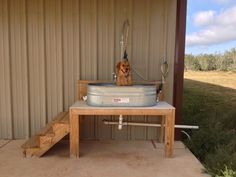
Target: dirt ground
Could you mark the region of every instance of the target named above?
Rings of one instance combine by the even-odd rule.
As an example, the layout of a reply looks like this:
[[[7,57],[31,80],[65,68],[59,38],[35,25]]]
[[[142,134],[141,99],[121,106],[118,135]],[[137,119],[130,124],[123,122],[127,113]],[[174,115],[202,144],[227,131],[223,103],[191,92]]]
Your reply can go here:
[[[184,73],[184,78],[193,80],[203,82],[217,85],[230,88],[232,89],[236,89],[236,73],[234,72],[229,72],[211,71],[206,72],[200,71],[188,71]]]

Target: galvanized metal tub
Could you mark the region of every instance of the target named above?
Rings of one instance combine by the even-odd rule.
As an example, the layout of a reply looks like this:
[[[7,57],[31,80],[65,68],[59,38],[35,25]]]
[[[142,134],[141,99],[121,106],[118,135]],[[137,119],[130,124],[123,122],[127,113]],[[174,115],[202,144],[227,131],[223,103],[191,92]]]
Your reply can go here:
[[[152,106],[156,104],[156,85],[154,84],[137,84],[130,86],[116,86],[115,84],[109,83],[89,83],[87,89],[87,104],[90,106],[98,106],[105,107],[109,106],[120,107],[143,107]]]

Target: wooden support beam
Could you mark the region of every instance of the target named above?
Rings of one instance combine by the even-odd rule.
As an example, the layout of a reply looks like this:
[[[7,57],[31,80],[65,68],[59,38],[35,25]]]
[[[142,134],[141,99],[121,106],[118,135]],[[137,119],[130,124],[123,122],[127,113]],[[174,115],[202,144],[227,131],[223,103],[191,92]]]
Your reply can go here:
[[[75,157],[79,157],[79,116],[77,114],[73,114],[71,110],[70,113],[70,156],[71,158]]]
[[[186,23],[187,2],[187,0],[177,0],[176,29],[175,50],[174,71],[174,89],[173,100],[173,104],[176,109],[176,120],[175,124],[181,124],[182,111],[183,99],[183,82],[184,66],[185,46]],[[180,140],[181,136],[180,135],[180,130],[177,130],[175,136],[175,140]]]

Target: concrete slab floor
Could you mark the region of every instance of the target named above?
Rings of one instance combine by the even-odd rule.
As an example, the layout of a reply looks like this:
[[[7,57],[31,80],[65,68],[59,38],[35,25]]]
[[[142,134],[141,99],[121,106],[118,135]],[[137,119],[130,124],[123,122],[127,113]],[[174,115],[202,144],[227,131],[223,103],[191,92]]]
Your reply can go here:
[[[174,157],[170,159],[164,158],[163,144],[155,143],[156,147],[155,149],[151,141],[81,141],[80,146],[81,157],[78,159],[69,159],[69,144],[67,140],[59,143],[48,152],[42,158],[24,158],[20,146],[23,144],[24,140],[14,140],[9,142],[0,140],[0,147],[0,176],[3,177],[209,177],[208,175],[203,173],[203,167],[199,161],[195,158],[189,150],[185,148],[181,142],[175,142]]]

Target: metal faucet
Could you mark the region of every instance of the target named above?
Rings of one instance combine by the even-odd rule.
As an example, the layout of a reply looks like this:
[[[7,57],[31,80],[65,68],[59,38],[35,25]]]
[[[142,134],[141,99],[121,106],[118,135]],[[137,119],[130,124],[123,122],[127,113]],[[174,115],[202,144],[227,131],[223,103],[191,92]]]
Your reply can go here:
[[[115,83],[116,83],[117,76],[116,73],[113,72],[112,75],[112,82]]]

